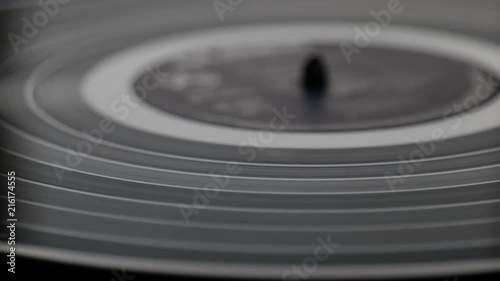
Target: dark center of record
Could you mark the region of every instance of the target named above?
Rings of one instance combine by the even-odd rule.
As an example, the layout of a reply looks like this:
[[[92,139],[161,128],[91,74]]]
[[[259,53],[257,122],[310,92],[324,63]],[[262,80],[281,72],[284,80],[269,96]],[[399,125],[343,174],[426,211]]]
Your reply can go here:
[[[162,63],[159,68],[170,75],[157,87],[151,90],[143,97],[145,102],[159,109],[193,120],[226,126],[256,129],[269,129],[269,124],[275,115],[273,109],[282,110],[285,106],[288,113],[296,115],[295,119],[286,127],[285,131],[337,131],[371,129],[408,125],[443,118],[443,114],[456,103],[473,94],[480,81],[478,76],[486,76],[485,72],[467,64],[441,57],[409,51],[366,47],[348,63],[338,45],[320,44],[295,46],[242,46],[230,48],[213,48],[185,54],[176,59]],[[304,91],[321,91],[321,99],[311,103]],[[142,85],[144,77],[151,74],[145,73],[134,82],[136,87]],[[321,54],[316,58],[310,54]]]

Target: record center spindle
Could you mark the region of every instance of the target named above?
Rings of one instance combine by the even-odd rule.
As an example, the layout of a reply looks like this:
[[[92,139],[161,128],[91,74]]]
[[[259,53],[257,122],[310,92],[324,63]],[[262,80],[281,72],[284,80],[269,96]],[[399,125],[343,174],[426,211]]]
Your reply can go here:
[[[316,99],[320,97],[324,96],[328,88],[328,70],[323,60],[320,56],[315,54],[316,55],[312,55],[306,60],[302,70],[302,89],[304,93],[308,98],[312,99]]]

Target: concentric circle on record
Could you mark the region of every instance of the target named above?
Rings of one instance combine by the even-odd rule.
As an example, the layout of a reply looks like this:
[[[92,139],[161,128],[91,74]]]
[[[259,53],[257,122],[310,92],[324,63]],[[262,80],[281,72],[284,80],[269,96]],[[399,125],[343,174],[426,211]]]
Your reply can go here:
[[[16,170],[19,243],[17,252],[21,255],[94,266],[125,267],[133,271],[236,277],[286,278],[290,268],[313,256],[319,241],[330,241],[334,250],[309,273],[311,278],[348,278],[422,276],[470,273],[498,270],[500,263],[500,99],[495,84],[500,74],[500,39],[494,16],[500,7],[486,2],[453,1],[453,5],[413,3],[347,64],[338,44],[352,41],[355,27],[362,27],[370,19],[370,10],[385,8],[385,1],[339,1],[335,10],[331,1],[300,1],[247,1],[222,23],[207,1],[158,2],[150,6],[136,2],[120,1],[127,9],[109,13],[116,3],[96,5],[89,3],[67,8],[92,17],[71,19],[82,24],[82,29],[64,31],[68,18],[53,19],[61,29],[47,27],[46,36],[10,63],[16,68],[2,79],[0,133],[10,136],[0,148],[2,170]],[[317,51],[327,57],[333,83],[321,113],[303,102],[297,89],[301,57]],[[283,122],[283,107],[295,116],[283,129],[266,132],[272,119]],[[141,100],[133,89],[143,85],[153,86]],[[482,97],[472,111],[467,109],[471,96]],[[458,24],[444,24],[434,14]]]
[[[147,103],[140,103],[125,114],[116,103],[131,91],[133,79],[141,72],[168,59],[183,57],[198,49],[213,49],[222,53],[241,46],[249,46],[256,41],[269,47],[262,47],[262,52],[273,48],[274,44],[289,44],[293,46],[305,42],[314,43],[333,42],[338,44],[347,42],[356,36],[355,25],[336,24],[283,25],[262,27],[247,27],[190,34],[156,43],[149,43],[131,50],[125,50],[103,62],[90,72],[84,79],[82,87],[85,102],[102,115],[136,129],[166,136],[225,145],[237,146],[255,132],[241,128],[227,128],[216,126],[211,122],[193,122],[164,111],[160,112],[154,108],[168,107],[169,99],[159,100],[153,107]],[[393,65],[392,69],[376,73],[387,76],[382,82],[390,85],[389,96],[383,100],[371,91],[382,78],[371,78],[358,74],[359,81],[348,81],[355,86],[365,82],[367,88],[350,102],[359,108],[335,97],[330,102],[339,108],[330,108],[330,112],[336,113],[343,107],[348,109],[338,115],[362,114],[369,110],[362,107],[365,102],[360,98],[379,99],[378,103],[371,100],[369,109],[381,115],[381,121],[372,121],[378,117],[366,117],[372,124],[361,132],[324,132],[320,134],[302,133],[278,133],[266,146],[274,148],[308,148],[313,149],[367,147],[409,144],[430,138],[435,128],[447,129],[450,138],[494,129],[500,125],[500,99],[495,99],[487,107],[464,120],[461,115],[451,119],[451,114],[445,114],[454,104],[474,95],[479,85],[480,72],[472,68],[459,75],[452,73],[451,77],[457,80],[458,87],[437,85],[427,81],[422,82],[418,74],[431,79],[440,78],[440,74],[433,74],[432,64],[444,63],[439,58],[436,63],[431,58],[427,67],[420,61],[416,70],[398,69]],[[466,62],[485,69],[490,73],[500,76],[499,47],[490,43],[448,33],[419,30],[415,28],[388,28],[370,42],[370,46],[439,55]],[[266,95],[260,102],[255,98],[244,107],[251,110],[260,109],[266,113],[258,111],[245,119],[244,124],[259,120],[261,129],[269,130],[269,123],[276,109],[282,111],[286,107],[288,113],[299,119],[307,119],[307,115],[318,110],[297,109],[287,106],[288,97],[283,96],[273,104]],[[433,110],[437,121],[392,129],[380,128],[384,118],[389,118],[394,123],[412,117],[411,110],[418,110],[416,114],[425,121]],[[164,82],[173,87],[178,86],[180,79],[196,79],[194,74],[181,76],[174,72],[175,78]],[[205,83],[221,83],[221,75],[202,73],[205,77]],[[366,64],[387,63],[383,60],[375,61],[370,54],[360,62]],[[438,100],[444,90],[445,100],[440,108],[434,108],[434,100]],[[419,88],[412,89],[409,81],[416,83],[420,82],[425,94],[418,93]],[[248,87],[250,96],[258,96],[258,88]],[[401,95],[411,100],[405,107],[397,95]],[[396,75],[405,70],[413,77],[400,78]],[[408,112],[404,117],[398,115],[396,110],[402,107]],[[192,104],[190,111],[203,112],[199,105]],[[204,95],[205,91],[196,88],[194,95]],[[463,122],[459,130],[452,129],[457,122]],[[119,86],[104,81],[121,81]],[[384,116],[384,112],[391,109],[396,112]],[[306,124],[301,126],[314,129],[315,125]],[[262,115],[267,116],[267,121],[257,118]],[[421,106],[415,105],[420,99],[424,101]],[[228,60],[236,54],[226,54]],[[460,85],[466,78],[472,81]],[[145,94],[146,98],[156,93],[152,92]],[[353,95],[356,91],[347,91],[347,95]],[[325,116],[321,116],[325,122],[331,121]],[[222,97],[220,103],[231,99]],[[337,62],[335,67],[345,67]],[[187,111],[190,107],[180,107]],[[236,106],[234,110],[243,111]],[[198,120],[207,116],[201,115]],[[253,58],[251,53],[246,55]],[[350,123],[345,119],[344,124]],[[409,89],[401,90],[405,86]]]

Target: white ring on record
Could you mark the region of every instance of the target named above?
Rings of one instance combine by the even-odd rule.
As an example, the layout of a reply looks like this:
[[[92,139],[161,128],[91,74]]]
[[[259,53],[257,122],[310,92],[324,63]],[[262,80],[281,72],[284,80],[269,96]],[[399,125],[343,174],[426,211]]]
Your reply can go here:
[[[118,52],[95,66],[85,75],[81,85],[84,102],[99,114],[119,124],[149,133],[191,141],[222,145],[238,146],[250,137],[258,135],[258,130],[234,128],[187,119],[155,108],[145,103],[139,103],[136,108],[130,108],[129,114],[125,118],[111,109],[111,103],[132,92],[133,83],[146,69],[179,56],[191,50],[198,50],[213,47],[231,47],[248,44],[279,44],[308,42],[351,43],[355,35],[355,27],[363,28],[363,24],[315,23],[313,24],[288,24],[256,25],[225,28],[183,34],[147,43]],[[500,127],[500,97],[495,97],[476,111],[469,114],[467,118],[456,116],[441,120],[394,128],[348,132],[274,132],[274,140],[264,146],[270,148],[299,149],[340,149],[403,145],[431,139],[434,129],[442,129],[448,138],[456,138],[474,134]],[[500,76],[500,46],[474,38],[447,32],[400,26],[383,28],[379,35],[371,38],[369,45],[415,51],[449,58],[476,66],[496,76]],[[460,127],[452,127],[460,122]]]

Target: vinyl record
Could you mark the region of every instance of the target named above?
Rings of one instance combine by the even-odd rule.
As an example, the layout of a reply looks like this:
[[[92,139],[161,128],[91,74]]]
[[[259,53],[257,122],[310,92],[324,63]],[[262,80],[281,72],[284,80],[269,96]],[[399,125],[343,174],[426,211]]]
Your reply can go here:
[[[10,56],[2,66],[0,105],[1,171],[7,181],[7,171],[15,171],[17,254],[26,257],[100,267],[125,268],[136,271],[181,275],[294,279],[321,278],[399,278],[488,272],[500,269],[500,101],[498,83],[500,79],[500,2],[494,1],[127,1],[58,1],[58,12],[41,25],[40,6],[19,10],[11,21],[17,23],[24,14],[38,32],[28,42],[9,41],[19,52]],[[2,242],[2,252],[10,248]]]

